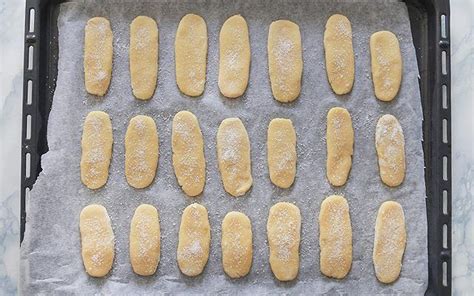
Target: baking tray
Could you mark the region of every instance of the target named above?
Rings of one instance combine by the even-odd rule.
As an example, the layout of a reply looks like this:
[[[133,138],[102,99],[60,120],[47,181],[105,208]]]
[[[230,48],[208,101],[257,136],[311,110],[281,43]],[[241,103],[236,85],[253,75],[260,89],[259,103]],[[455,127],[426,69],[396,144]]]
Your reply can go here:
[[[451,146],[450,75],[449,0],[406,0],[420,75],[419,82],[423,111],[423,146],[425,162],[425,174],[428,233],[428,256],[429,262],[428,287],[425,295],[451,295]],[[47,134],[47,124],[56,85],[58,54],[58,31],[56,22],[59,12],[59,4],[64,0],[26,0],[24,60],[23,106],[22,125],[21,192],[21,207],[20,244],[23,239],[26,220],[26,204],[29,199],[29,192],[41,171],[41,156],[48,151]]]

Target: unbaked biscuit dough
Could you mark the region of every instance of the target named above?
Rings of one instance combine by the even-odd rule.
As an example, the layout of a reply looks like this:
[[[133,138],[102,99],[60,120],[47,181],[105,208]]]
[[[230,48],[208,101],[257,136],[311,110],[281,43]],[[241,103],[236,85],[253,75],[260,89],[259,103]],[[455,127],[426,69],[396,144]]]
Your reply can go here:
[[[114,234],[111,225],[110,219],[104,206],[92,204],[83,208],[80,214],[80,223],[79,223],[81,238],[82,257],[85,269],[88,274],[94,277],[102,277],[106,275],[112,267],[114,256]]]
[[[82,153],[80,165],[81,169],[81,179],[84,185],[91,189],[97,189],[105,185],[107,181],[109,173],[109,169],[112,153],[113,138],[111,121],[109,116],[107,113],[100,111],[92,111],[87,116],[84,122],[82,138],[81,143]]]
[[[354,54],[352,42],[352,34],[351,23],[346,16],[338,14],[334,14],[327,20],[326,27],[324,34],[324,44],[327,76],[332,89],[336,94],[341,95],[349,93],[353,87],[354,77]]]
[[[130,68],[132,91],[136,99],[147,100],[152,97],[156,87],[158,67],[158,51],[159,43],[158,28],[156,23],[152,18],[144,16],[137,16],[132,22],[130,26],[130,46],[129,50]]]
[[[85,87],[87,92],[93,95],[101,96],[105,95],[109,87],[111,79],[113,52],[113,34],[110,26],[110,22],[105,18],[101,17],[95,17],[88,20],[85,28],[84,51],[84,71]]]
[[[326,135],[327,145],[327,177],[330,183],[335,186],[341,186],[345,184],[348,178],[351,169],[354,140],[354,134],[351,117],[349,113],[346,109],[340,107],[336,107],[329,110],[327,117],[327,131]]]
[[[401,270],[404,251],[405,251],[406,241],[407,236],[403,208],[398,202],[388,201],[382,204],[378,212],[375,229],[373,256],[373,263],[377,279],[383,283],[391,283],[398,279]]]
[[[203,18],[194,14],[186,14],[181,20],[178,26],[175,42],[175,54],[176,82],[181,92],[189,96],[200,96],[204,91],[206,76],[207,51],[208,47],[207,27]]]
[[[174,117],[172,127],[172,137],[173,165],[175,174],[179,184],[184,192],[189,196],[196,196],[202,193],[205,183],[205,170],[206,166],[204,152],[204,142],[198,120],[195,115],[188,111],[179,111]]]
[[[376,97],[380,100],[385,101],[390,101],[394,99],[398,92],[400,87],[402,76],[402,60],[399,43],[397,37],[392,32],[386,31],[380,31],[373,34],[370,38],[370,47],[372,75],[375,93]]]
[[[382,181],[387,185],[393,187],[400,185],[404,181],[406,167],[405,154],[405,144],[403,130],[397,119],[393,115],[387,114],[379,118],[376,128],[375,137],[375,141],[378,158],[379,170]]]
[[[224,218],[222,222],[222,238],[221,242],[222,252],[222,262],[225,273],[232,278],[239,278],[248,274],[252,264],[253,249],[252,242],[252,228],[250,219],[244,214],[240,212],[229,212]]]
[[[299,269],[299,249],[300,243],[301,217],[299,208],[293,204],[286,202],[279,202],[271,207],[267,223],[267,231],[270,254],[269,260],[272,271],[276,278],[281,281],[291,281],[297,277]]]
[[[243,195],[249,190],[253,182],[251,171],[250,144],[247,132],[242,122],[239,118],[228,118],[223,120],[218,129],[217,136],[217,152],[219,168],[223,184],[226,191],[233,196],[236,197]]]
[[[219,74],[218,83],[221,93],[228,98],[235,98],[241,96],[245,91],[248,85],[250,64],[250,44],[248,28],[246,20],[240,15],[234,15],[225,21],[221,29],[219,37],[220,54],[219,67]]]
[[[332,195],[327,198],[322,202],[319,216],[320,232],[319,245],[320,243],[320,269],[323,274],[329,277],[340,279],[344,278],[350,272],[352,261],[352,231],[348,203],[342,196]]]
[[[190,205],[183,211],[179,233],[179,239],[177,251],[177,260],[179,268],[184,275],[191,276],[196,276],[201,274],[208,260],[210,245],[210,226],[208,218],[208,212],[204,206],[195,203]]]
[[[160,260],[160,232],[159,215],[157,210],[153,205],[143,204],[137,208],[131,221],[129,244],[131,265],[135,273],[144,276],[152,275],[155,273]]]
[[[277,101],[284,102],[289,102],[294,101],[299,95],[301,90],[302,68],[303,70],[302,48],[300,31],[298,25],[288,20],[279,20],[271,23],[269,30],[267,49],[268,51],[269,73],[272,91],[274,97]]]
[[[125,135],[125,173],[128,184],[135,188],[144,188],[148,186],[152,183],[156,173],[159,155],[159,142],[157,129],[154,120],[150,117],[142,115],[138,115],[131,119]]]
[[[273,184],[281,188],[289,188],[293,183],[295,178],[297,157],[296,150],[296,133],[291,120],[290,119],[276,118],[269,123],[267,134],[267,156],[270,178]]]

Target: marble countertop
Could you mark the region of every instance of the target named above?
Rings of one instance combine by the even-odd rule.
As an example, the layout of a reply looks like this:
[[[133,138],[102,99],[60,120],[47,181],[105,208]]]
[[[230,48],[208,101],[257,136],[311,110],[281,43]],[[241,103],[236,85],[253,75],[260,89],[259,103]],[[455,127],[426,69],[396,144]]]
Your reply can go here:
[[[452,275],[454,295],[472,295],[474,288],[474,115],[474,42],[473,37],[474,0],[451,0],[451,58],[452,92],[451,104],[452,112],[452,180],[453,187],[452,198],[452,230],[453,264]],[[0,49],[0,201],[0,295],[12,295],[17,293],[19,273],[19,226],[21,121],[23,57],[24,6],[23,0],[0,0]]]

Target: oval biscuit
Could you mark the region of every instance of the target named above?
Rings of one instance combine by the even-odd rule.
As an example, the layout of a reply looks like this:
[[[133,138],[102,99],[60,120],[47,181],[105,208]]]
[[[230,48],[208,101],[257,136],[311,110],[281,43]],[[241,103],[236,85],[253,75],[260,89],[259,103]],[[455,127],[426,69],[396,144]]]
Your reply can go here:
[[[138,115],[131,119],[125,135],[125,173],[128,184],[135,188],[144,188],[148,186],[152,183],[155,176],[158,163],[159,153],[159,143],[158,134],[154,120],[150,117],[142,115]]]
[[[249,190],[253,182],[251,171],[250,144],[247,132],[242,122],[239,118],[228,118],[223,120],[218,129],[217,136],[217,146],[218,162],[222,180],[225,190],[230,194],[235,197],[243,195]]]
[[[293,184],[296,173],[296,163],[297,159],[296,148],[296,134],[291,119],[275,118],[269,123],[267,134],[267,155],[270,179],[271,179],[272,183],[281,188],[288,188]]]
[[[156,87],[158,67],[158,48],[159,44],[158,29],[156,22],[152,18],[144,16],[137,16],[132,22],[130,26],[130,46],[129,51],[130,67],[131,83],[133,95],[138,99],[147,100],[152,97]]]
[[[330,183],[335,186],[341,186],[346,183],[351,169],[354,141],[354,134],[351,117],[349,113],[345,108],[335,107],[328,112],[327,119],[327,131],[326,135],[327,145],[327,177]]]
[[[189,196],[196,196],[202,193],[205,183],[205,170],[206,166],[204,152],[204,144],[202,135],[198,120],[195,115],[187,111],[179,111],[174,117],[172,127],[172,137],[173,165],[175,174],[179,184],[184,192]]]
[[[336,94],[341,95],[349,93],[353,87],[354,77],[354,55],[352,41],[352,34],[351,23],[346,16],[338,14],[334,14],[327,20],[326,27],[324,34],[324,44],[327,76],[332,89]]]
[[[225,21],[221,29],[219,37],[219,51],[220,55],[219,64],[219,72],[218,83],[221,93],[228,98],[235,98],[241,96],[245,91],[248,85],[250,64],[250,44],[248,28],[246,20],[240,15],[234,15]]]
[[[181,92],[189,96],[199,96],[203,93],[205,85],[208,42],[207,38],[207,27],[203,18],[194,14],[186,14],[181,20],[178,26],[175,42],[175,57],[176,79],[177,85]]]
[[[329,277],[340,279],[344,278],[349,273],[352,262],[352,231],[349,210],[349,206],[346,200],[342,196],[332,195],[327,198],[322,202],[319,216],[320,232],[319,245],[320,243],[320,268],[322,273]]]
[[[142,204],[136,209],[131,222],[129,244],[131,264],[134,272],[140,275],[145,276],[154,275],[160,260],[160,228],[158,212],[154,206],[146,204]]]
[[[110,22],[105,18],[101,17],[95,17],[88,20],[85,28],[84,45],[84,59],[83,63],[84,67],[84,73],[85,87],[87,92],[93,95],[101,96],[105,95],[110,85],[112,70],[113,48],[113,34],[110,26]]]
[[[299,269],[299,249],[300,243],[301,217],[299,208],[293,204],[286,202],[279,202],[271,207],[267,223],[267,231],[270,254],[269,260],[272,271],[276,278],[281,281],[291,281],[297,277]]]
[[[373,262],[376,275],[378,280],[383,283],[392,283],[399,277],[402,265],[403,256],[406,244],[406,229],[403,208],[398,202],[388,201],[383,203],[379,209],[376,222],[375,231],[373,255]]]
[[[272,92],[275,99],[281,102],[289,102],[293,101],[299,96],[301,89],[301,81],[303,66],[301,37],[299,27],[297,24],[287,20],[279,20],[271,23],[269,30],[267,49],[268,53],[269,73]]]
[[[376,128],[375,139],[380,175],[383,182],[387,185],[393,187],[400,185],[404,181],[406,167],[405,154],[405,144],[403,130],[397,119],[393,115],[388,114],[384,115],[378,120]]]
[[[105,185],[107,181],[109,173],[109,169],[112,153],[113,138],[111,121],[109,116],[107,113],[100,111],[92,111],[87,116],[84,122],[81,143],[82,152],[80,165],[81,169],[81,180],[89,189],[97,189]]]
[[[106,275],[112,267],[114,256],[114,234],[111,225],[110,219],[104,206],[93,204],[83,208],[80,214],[80,222],[81,246],[82,250],[81,252],[84,265],[86,271],[90,276],[97,277],[102,277]]]
[[[385,101],[390,101],[394,99],[399,90],[402,78],[402,58],[399,43],[397,37],[392,32],[386,31],[380,31],[371,35],[370,40],[371,67],[373,84],[376,97],[380,100]]]
[[[239,278],[248,274],[252,264],[253,249],[252,242],[252,229],[250,219],[244,214],[240,212],[229,212],[224,218],[222,222],[222,238],[221,242],[222,250],[222,262],[225,273],[232,278]]]
[[[208,212],[204,206],[195,203],[188,206],[183,212],[179,232],[179,239],[177,251],[177,259],[178,265],[182,273],[188,276],[196,276],[201,274],[208,260],[210,245],[210,226],[208,218]]]

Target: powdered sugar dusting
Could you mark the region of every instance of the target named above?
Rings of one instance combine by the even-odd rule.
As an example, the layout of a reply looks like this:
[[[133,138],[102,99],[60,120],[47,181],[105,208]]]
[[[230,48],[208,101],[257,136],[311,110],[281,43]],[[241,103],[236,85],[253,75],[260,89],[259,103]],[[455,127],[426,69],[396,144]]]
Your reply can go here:
[[[333,50],[334,58],[332,61],[332,63],[334,67],[334,73],[335,71],[340,79],[344,78],[348,64],[347,51],[345,48],[334,48]]]
[[[349,148],[349,152],[353,145],[353,132],[352,121],[350,115],[347,110],[342,108],[336,107],[329,111],[328,118],[328,142],[335,151],[337,153],[341,152]],[[333,154],[334,151],[329,151],[327,152]]]
[[[403,132],[401,126],[396,118],[393,115],[387,114],[380,118],[376,127],[376,144],[379,145],[386,141],[398,144],[403,138]]]
[[[192,260],[196,258],[201,258],[204,254],[204,252],[199,239],[196,234],[190,234],[195,238],[192,238],[192,243],[186,246],[182,251],[178,253],[178,260]]]
[[[151,36],[152,36],[150,28],[147,26],[141,26],[136,30],[135,35],[133,47],[137,50],[142,50],[148,47],[151,43]]]
[[[342,18],[337,21],[335,26],[336,28],[336,36],[343,38],[351,37],[352,33],[350,23],[346,18]]]
[[[85,124],[86,127],[90,132],[87,137],[87,141],[89,142],[90,148],[87,152],[86,161],[92,164],[103,162],[106,158],[105,153],[106,141],[104,137],[104,132],[106,127],[103,120],[97,116],[91,116],[87,118]]]
[[[220,129],[220,135],[218,138],[219,143],[218,144],[219,150],[218,148],[220,162],[225,164],[226,172],[232,176],[236,176],[242,171],[241,166],[244,160],[243,155],[244,151],[240,151],[245,148],[245,144],[248,140],[245,130],[242,130],[242,126],[236,122],[229,122]],[[235,121],[238,120],[240,124],[240,119],[227,119],[231,121]]]
[[[336,203],[331,203],[329,206],[329,221],[327,224],[329,227],[328,232],[331,239],[331,247],[327,254],[330,264],[335,266],[347,263],[344,257],[344,253],[348,245],[347,238],[351,237],[351,233],[350,228],[347,228],[346,221],[348,214],[348,208],[344,204]]]
[[[292,51],[294,50],[295,44],[291,39],[281,35],[278,39],[276,46],[273,47],[272,53],[276,62],[277,66],[276,72],[279,73],[276,77],[275,85],[282,92],[286,93],[290,91],[289,80],[290,77],[295,68],[294,64],[290,57],[293,55]]]
[[[272,221],[268,223],[272,223],[273,235],[268,237],[275,247],[275,254],[278,259],[284,262],[288,262],[293,259],[294,253],[297,255],[300,241],[300,221],[297,219],[293,209],[286,206],[284,207],[279,207],[273,211]]]
[[[332,117],[332,119],[330,123],[332,126],[331,131],[336,141],[334,143],[337,150],[341,150],[341,144],[343,143],[343,139],[342,136],[343,132],[342,130],[345,125],[345,121],[343,116],[340,116],[343,114],[336,114],[336,115]]]
[[[224,161],[229,162],[233,164],[237,164],[243,158],[239,150],[239,146],[241,148],[242,136],[237,129],[230,128],[223,131],[222,144],[222,150],[221,159]]]
[[[296,154],[295,147],[291,141],[287,138],[290,136],[286,131],[278,130],[273,133],[273,138],[270,140],[272,141],[276,151],[277,151],[276,156],[273,160],[275,161],[275,165],[273,168],[276,174],[284,174],[286,173],[295,166],[296,158]]]

